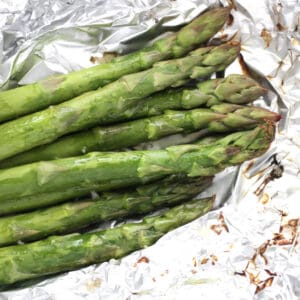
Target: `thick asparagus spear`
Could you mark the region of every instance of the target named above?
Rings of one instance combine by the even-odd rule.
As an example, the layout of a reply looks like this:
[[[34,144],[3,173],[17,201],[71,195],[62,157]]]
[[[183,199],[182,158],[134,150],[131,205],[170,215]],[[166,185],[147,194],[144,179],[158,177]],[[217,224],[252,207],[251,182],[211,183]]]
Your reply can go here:
[[[68,203],[33,212],[4,218],[0,218],[0,246],[13,244],[19,241],[32,241],[40,239],[50,235],[74,232],[81,228],[92,224],[114,219],[148,213],[161,207],[172,206],[184,201],[189,200],[196,196],[207,187],[213,181],[211,177],[190,178],[176,175],[178,176],[169,176],[164,179],[148,185],[143,185],[125,192],[113,192],[101,194],[99,199],[95,200],[87,199]]]
[[[92,191],[100,192],[118,189],[124,187],[129,187],[152,182],[162,179],[165,176],[159,175],[154,176],[139,178],[123,178],[119,180],[110,180],[106,182],[87,183],[79,187],[75,187],[56,192],[39,194],[0,201],[0,215],[6,215],[16,213],[20,213],[34,210],[35,209],[53,205],[61,203],[71,199],[78,198],[84,196],[88,197],[89,193]],[[196,138],[191,139],[191,143],[197,141],[197,145],[205,145],[216,141],[224,137],[224,135],[210,135],[209,137],[201,138],[200,140]],[[173,145],[175,143],[184,144],[177,139],[170,144]]]
[[[0,126],[0,160],[4,159],[33,148],[53,141],[65,134],[104,123],[112,122],[119,119],[119,113],[123,114],[123,112],[128,106],[132,106],[141,99],[153,93],[164,89],[184,79],[191,77],[193,78],[206,76],[218,70],[224,69],[228,64],[232,62],[239,52],[239,43],[229,43],[214,47],[200,48],[192,52],[187,56],[183,58],[156,63],[153,68],[142,72],[124,76],[120,79],[96,91],[90,92],[56,106],[53,106],[45,110],[5,123]]]
[[[115,125],[103,127],[96,127],[90,130],[61,138],[51,144],[41,146],[8,159],[0,163],[0,168],[6,168],[43,160],[49,160],[80,155],[93,151],[104,151],[120,149],[126,147],[133,146],[146,141],[156,140],[167,135],[178,133],[187,133],[204,128],[208,132],[228,132],[234,130],[249,129],[253,128],[265,120],[277,121],[281,116],[262,108],[254,107],[242,106],[226,103],[212,106],[211,109],[198,109],[182,111],[167,111],[162,115]]]
[[[164,150],[116,152],[93,152],[86,155],[72,158],[67,158],[46,162],[39,162],[8,169],[0,169],[0,201],[42,193],[62,191],[74,187],[79,187],[87,183],[91,184],[95,182],[114,180],[122,180],[122,178],[133,178],[142,179],[146,177],[184,173],[192,177],[213,175],[228,166],[237,164],[260,155],[266,151],[274,137],[274,124],[265,123],[252,130],[234,133],[214,143],[207,145],[183,145],[170,147]]]
[[[0,287],[2,290],[17,282],[65,271],[77,269],[84,266],[105,261],[114,258],[120,258],[134,251],[151,245],[166,233],[176,228],[194,220],[205,213],[209,211],[212,207],[213,198],[207,198],[190,201],[170,209],[166,212],[157,216],[144,218],[142,222],[138,223],[129,223],[116,228],[108,229],[97,232],[81,234],[73,234],[62,236],[53,236],[43,240],[21,245],[0,248]]]
[[[64,75],[58,75],[50,77],[36,83],[6,91],[0,93],[0,122],[6,121],[22,115],[27,114],[43,109],[52,104],[56,104],[72,98],[90,90],[94,90],[127,74],[134,73],[149,68],[156,62],[170,58],[176,58],[182,56],[192,50],[197,45],[206,41],[222,28],[229,15],[230,9],[226,8],[217,8],[208,11],[183,28],[178,32],[169,37],[157,41],[150,47],[114,59],[110,62]]]

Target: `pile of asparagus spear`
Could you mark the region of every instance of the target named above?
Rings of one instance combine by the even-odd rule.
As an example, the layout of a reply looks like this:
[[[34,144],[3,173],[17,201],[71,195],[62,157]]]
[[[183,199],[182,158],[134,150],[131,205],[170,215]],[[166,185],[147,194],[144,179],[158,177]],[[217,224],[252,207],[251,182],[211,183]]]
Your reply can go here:
[[[229,166],[236,165],[265,153],[274,138],[274,123],[280,119],[280,115],[248,104],[266,92],[256,81],[243,75],[233,75],[219,79],[209,79],[212,74],[223,70],[239,56],[240,46],[238,42],[230,42],[216,46],[205,46],[206,42],[223,27],[230,14],[229,8],[216,8],[206,12],[172,35],[157,41],[150,47],[113,59],[109,62],[65,75],[57,75],[29,85],[1,92],[0,99],[0,289],[6,289],[21,281],[70,270],[120,257],[138,249],[151,245],[165,233],[197,218],[211,209],[213,205],[213,198],[197,199],[197,195],[211,184],[214,175]],[[174,145],[156,150],[137,150],[127,151],[129,147],[179,133],[188,134],[194,132],[210,137],[183,144],[181,139],[174,140]],[[142,222],[126,224],[118,227],[90,233],[76,233],[81,229],[104,221],[146,214],[165,207],[171,207],[157,215],[144,218]],[[97,191],[98,197],[91,197],[91,191]]]

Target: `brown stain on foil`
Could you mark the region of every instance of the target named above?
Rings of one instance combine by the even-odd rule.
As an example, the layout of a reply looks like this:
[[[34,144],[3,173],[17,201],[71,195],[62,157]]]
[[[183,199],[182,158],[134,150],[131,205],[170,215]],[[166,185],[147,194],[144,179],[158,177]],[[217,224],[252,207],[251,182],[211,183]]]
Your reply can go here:
[[[140,263],[149,263],[150,259],[145,256],[143,256],[136,261],[138,262],[135,262],[133,266],[136,267],[138,267],[136,266]]]
[[[257,285],[255,292],[256,295],[258,293],[267,287],[270,287],[272,285],[274,278],[275,277],[270,277],[265,280],[261,281],[260,281],[259,285]]]
[[[260,35],[264,41],[267,48],[268,47],[269,47],[272,41],[272,38],[271,34],[267,29],[263,28]]]
[[[237,10],[237,7],[234,1],[235,0],[228,0],[228,3],[231,8],[235,10]]]
[[[267,242],[262,245],[258,248],[258,253],[263,259],[265,264],[267,265],[268,263],[267,256],[266,258],[265,253],[266,251],[268,246],[270,245],[269,240]]]
[[[193,261],[193,266],[196,267],[197,267],[197,259],[194,257],[193,256],[192,263]]]
[[[87,282],[86,287],[86,289],[90,292],[91,292],[100,287],[102,282],[103,281],[99,278],[94,278],[96,279],[93,279]]]
[[[245,269],[241,272],[235,272],[234,275],[244,276],[248,278],[251,284],[255,285],[256,286],[255,293],[256,295],[258,293],[267,287],[270,287],[272,284],[275,276],[277,276],[277,273],[270,271],[272,270],[266,269],[259,269],[256,263],[256,260],[258,256],[262,257],[265,265],[269,264],[268,263],[268,259],[265,255],[267,248],[273,243],[269,240],[268,240],[258,248],[254,254],[250,259],[247,264]],[[262,271],[265,271],[270,277],[264,280],[262,280],[259,278]]]
[[[225,220],[224,216],[222,212],[220,212],[218,218],[219,224],[215,224],[210,226],[210,229],[214,231],[217,235],[220,235],[223,231],[224,229],[227,232],[229,232],[229,229],[225,221]]]
[[[229,231],[227,224],[225,222],[224,216],[222,212],[220,212],[218,218],[222,226],[225,230],[226,232],[230,232]]]
[[[95,56],[91,56],[90,58],[90,62],[94,64],[96,64],[99,58],[100,60],[100,57]]]
[[[250,74],[249,70],[246,64],[242,55],[243,54],[239,54],[238,59],[238,61],[239,63],[243,74],[247,76],[251,77]]]
[[[94,64],[98,64],[111,62],[114,58],[118,56],[118,53],[116,52],[104,52],[102,56],[102,57],[95,56],[91,56],[90,58],[90,62]]]
[[[234,20],[234,18],[232,14],[230,14],[228,19],[226,23],[228,25],[226,26],[231,26]]]
[[[260,202],[264,205],[265,205],[269,202],[270,198],[270,197],[267,193],[263,193],[262,198],[261,196]]]
[[[254,160],[250,161],[249,163],[243,171],[243,174],[247,173],[253,166],[254,164]]]
[[[216,265],[214,264],[218,261],[218,257],[216,255],[212,254],[210,256],[212,265]]]
[[[255,295],[266,288],[271,286],[275,277],[277,276],[277,273],[270,270],[266,268],[259,270],[256,261],[256,260],[259,255],[263,260],[265,265],[268,265],[268,260],[265,254],[269,246],[296,245],[297,241],[298,227],[300,223],[300,219],[291,219],[284,223],[284,219],[288,215],[280,210],[281,218],[281,224],[278,233],[275,233],[272,240],[268,240],[259,247],[251,258],[247,264],[246,268],[241,272],[235,272],[234,275],[245,276],[249,278],[250,283],[256,285]],[[266,272],[270,277],[264,280],[260,280],[259,276],[262,271]]]
[[[246,274],[245,271],[239,272],[235,271],[234,274],[234,275],[245,276],[246,278]]]
[[[201,265],[206,264],[209,260],[209,258],[204,258],[202,259],[201,259],[200,263]]]
[[[203,265],[209,262],[210,261],[213,266],[215,265],[218,260],[218,257],[216,255],[212,254],[210,254],[209,257],[205,257],[201,259],[200,264]]]
[[[265,271],[268,275],[273,276],[277,276],[277,273],[275,272],[273,272],[267,269],[265,269]]]
[[[271,80],[277,77],[278,75],[278,73],[281,68],[284,64],[284,63],[283,61],[279,61],[278,64],[278,66],[276,70],[274,75],[269,75],[265,76],[267,77],[267,79]],[[281,84],[282,86],[284,82],[284,81],[282,79]],[[284,94],[284,91],[283,92]]]
[[[220,235],[222,231],[219,227],[219,225],[214,225],[216,224],[210,226],[211,231],[212,230],[218,235]]]
[[[276,25],[278,31],[284,31],[286,29],[279,21]]]
[[[287,215],[282,215],[281,218],[281,225],[278,233],[274,233],[274,236],[272,241],[274,245],[282,246],[295,244],[297,235],[298,233],[298,227],[300,223],[300,219],[290,219],[286,224],[282,224],[283,222],[283,218]]]

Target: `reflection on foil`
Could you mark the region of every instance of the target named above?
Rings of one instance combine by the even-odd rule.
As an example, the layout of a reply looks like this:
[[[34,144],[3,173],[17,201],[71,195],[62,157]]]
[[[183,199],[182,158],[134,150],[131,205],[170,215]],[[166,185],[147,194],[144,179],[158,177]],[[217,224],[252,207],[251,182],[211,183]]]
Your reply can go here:
[[[18,300],[37,299],[143,299],[167,299],[280,299],[287,300],[300,298],[299,220],[300,216],[300,88],[300,45],[299,18],[300,6],[298,0],[252,0],[217,1],[209,0],[145,0],[127,1],[112,0],[85,1],[37,0],[0,1],[0,46],[3,50],[0,54],[0,84],[5,88],[17,84],[27,84],[54,73],[64,73],[91,65],[118,53],[122,53],[144,46],[150,39],[192,19],[207,7],[220,4],[233,6],[232,15],[225,29],[220,32],[213,42],[234,38],[242,41],[242,51],[240,59],[227,69],[225,75],[232,73],[246,73],[260,81],[269,91],[265,97],[257,100],[255,104],[281,113],[282,119],[279,123],[277,137],[268,152],[258,159],[245,163],[239,168],[229,168],[217,175],[212,186],[203,195],[217,194],[215,206],[224,205],[193,222],[166,235],[150,248],[135,252],[120,260],[114,260],[50,278],[26,288],[0,293],[0,299]],[[158,148],[159,144],[151,143],[140,147]],[[161,145],[167,145],[171,141],[164,138]],[[184,137],[188,142],[196,135]]]

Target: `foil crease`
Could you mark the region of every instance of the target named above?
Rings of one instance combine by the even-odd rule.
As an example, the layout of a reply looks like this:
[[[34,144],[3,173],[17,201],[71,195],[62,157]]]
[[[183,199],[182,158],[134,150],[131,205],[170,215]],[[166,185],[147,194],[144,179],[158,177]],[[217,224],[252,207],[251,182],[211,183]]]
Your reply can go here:
[[[219,1],[207,0],[163,0],[107,1],[16,0],[0,2],[0,48],[0,83],[3,89],[19,84],[27,84],[55,73],[64,73],[93,65],[89,57],[100,57],[106,52],[124,53],[144,46],[154,37],[189,21],[208,7],[219,5],[232,5],[232,21],[217,36],[222,39],[239,39],[242,44],[241,57],[226,70],[226,75],[232,73],[248,73],[270,90],[267,96],[255,101],[255,105],[262,106],[281,113],[282,119],[279,124],[276,138],[268,152],[256,160],[244,163],[240,168],[229,168],[216,176],[213,186],[201,195],[205,196],[217,193],[216,209],[195,221],[167,234],[151,247],[135,252],[120,260],[113,260],[50,278],[25,288],[0,293],[0,300],[53,299],[181,299],[282,299],[287,300],[300,298],[300,252],[299,239],[300,209],[300,104],[300,42],[299,21],[300,5],[298,0],[252,0]],[[147,145],[154,148],[160,145]]]

